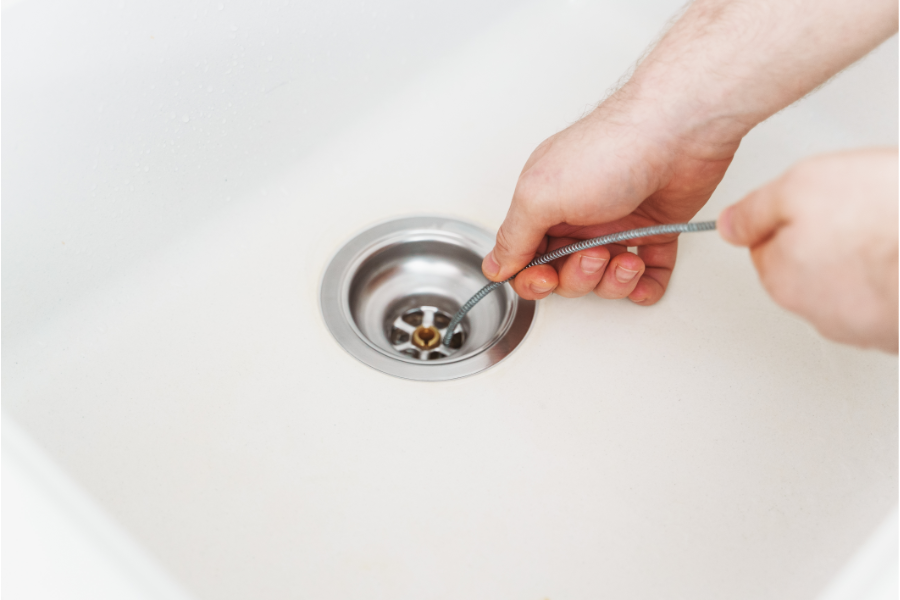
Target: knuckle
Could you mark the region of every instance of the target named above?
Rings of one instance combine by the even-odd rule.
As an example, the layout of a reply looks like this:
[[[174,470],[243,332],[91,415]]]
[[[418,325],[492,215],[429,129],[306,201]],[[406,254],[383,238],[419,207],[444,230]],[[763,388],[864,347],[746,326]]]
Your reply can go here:
[[[524,209],[537,211],[554,197],[554,190],[559,189],[562,173],[559,168],[542,160],[521,173],[518,179],[514,193],[515,199]]]
[[[540,143],[535,149],[530,156],[529,160],[533,159],[537,160],[546,154],[553,145],[556,137],[556,134],[547,138]]]

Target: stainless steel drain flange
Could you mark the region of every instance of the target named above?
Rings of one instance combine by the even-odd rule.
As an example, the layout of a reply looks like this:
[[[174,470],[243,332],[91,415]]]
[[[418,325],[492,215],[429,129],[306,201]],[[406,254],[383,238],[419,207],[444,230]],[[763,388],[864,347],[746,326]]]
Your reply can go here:
[[[383,223],[361,233],[346,243],[334,256],[326,268],[320,291],[321,309],[327,325],[339,343],[351,354],[366,364],[386,373],[404,378],[427,381],[447,380],[477,373],[499,362],[521,343],[533,320],[536,303],[520,299],[507,284],[480,304],[451,332],[446,329],[453,315],[466,300],[487,282],[481,272],[481,259],[493,246],[493,235],[476,226],[444,217],[411,217]],[[441,343],[447,335],[451,335],[449,347]]]

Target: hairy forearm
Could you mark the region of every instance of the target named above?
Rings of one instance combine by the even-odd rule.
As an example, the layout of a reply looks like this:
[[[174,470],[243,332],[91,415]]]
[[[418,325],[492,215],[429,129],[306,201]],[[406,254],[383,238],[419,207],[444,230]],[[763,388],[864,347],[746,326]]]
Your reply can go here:
[[[652,111],[654,117],[678,126],[680,135],[708,140],[706,151],[716,153],[718,143],[726,151],[758,123],[800,98],[863,56],[897,31],[898,7],[896,0],[695,0],[638,67],[619,95]]]

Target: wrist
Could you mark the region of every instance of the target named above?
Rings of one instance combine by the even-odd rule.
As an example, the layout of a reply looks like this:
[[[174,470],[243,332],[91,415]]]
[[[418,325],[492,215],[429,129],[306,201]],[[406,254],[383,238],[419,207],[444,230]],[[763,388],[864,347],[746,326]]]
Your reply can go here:
[[[638,73],[609,99],[621,105],[627,106],[632,119],[644,135],[651,137],[656,142],[677,152],[702,160],[721,160],[733,157],[743,137],[763,118],[758,119],[748,111],[736,110],[738,104],[722,97],[727,93],[708,90],[705,94],[695,92],[688,86],[671,83],[650,72]],[[732,110],[722,110],[727,105]]]

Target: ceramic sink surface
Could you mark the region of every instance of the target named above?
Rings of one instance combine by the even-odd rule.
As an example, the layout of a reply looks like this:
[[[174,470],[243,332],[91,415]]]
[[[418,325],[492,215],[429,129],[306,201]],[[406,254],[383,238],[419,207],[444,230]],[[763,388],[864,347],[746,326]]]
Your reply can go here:
[[[813,598],[897,502],[897,359],[831,344],[765,297],[745,251],[726,246],[715,233],[685,236],[668,296],[652,309],[591,298],[542,300],[530,335],[506,361],[474,377],[438,384],[398,380],[363,366],[338,346],[325,328],[317,303],[319,280],[330,256],[355,233],[381,220],[414,214],[444,214],[495,229],[502,221],[518,172],[537,143],[579,117],[618,80],[682,2],[418,2],[399,0],[330,3],[165,1],[146,4],[24,0],[3,14],[3,406],[102,507],[198,598]],[[808,154],[864,145],[897,143],[897,45],[894,39],[813,96],[764,123],[746,139],[721,187],[697,219],[713,219],[722,208]]]

